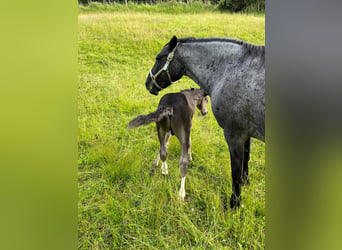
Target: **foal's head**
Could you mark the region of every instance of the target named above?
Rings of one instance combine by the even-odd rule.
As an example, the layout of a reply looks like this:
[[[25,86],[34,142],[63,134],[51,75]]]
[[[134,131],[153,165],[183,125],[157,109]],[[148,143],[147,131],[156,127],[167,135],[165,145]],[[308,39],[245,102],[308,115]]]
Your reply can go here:
[[[208,100],[207,93],[202,89],[198,89],[193,88],[189,89],[181,90],[181,93],[185,94],[189,94],[197,108],[199,109],[202,115],[206,115],[208,112],[207,106]]]

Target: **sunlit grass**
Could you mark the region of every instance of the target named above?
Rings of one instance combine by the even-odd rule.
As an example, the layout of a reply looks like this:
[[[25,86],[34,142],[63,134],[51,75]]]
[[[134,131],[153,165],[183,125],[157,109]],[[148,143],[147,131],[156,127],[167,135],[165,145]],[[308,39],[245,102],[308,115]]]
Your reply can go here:
[[[140,114],[146,114],[155,110],[162,95],[197,85],[189,79],[185,78],[160,93],[157,97],[147,93],[144,82],[157,54],[174,34],[180,38],[189,36],[202,37],[229,37],[241,39],[254,44],[264,44],[265,32],[264,16],[213,13],[187,14],[145,13],[125,10],[109,13],[92,13],[79,15],[79,186],[79,248],[88,249],[115,249],[119,248],[158,249],[170,248],[177,249],[194,247],[198,248],[259,249],[264,248],[265,212],[264,144],[253,139],[250,166],[250,185],[243,187],[242,200],[244,207],[234,211],[224,211],[222,201],[231,195],[231,182],[229,152],[221,128],[219,128],[209,106],[209,114],[203,118],[198,112],[193,120],[192,141],[193,162],[189,166],[186,184],[187,197],[183,203],[178,198],[178,190],[180,186],[180,171],[179,167],[180,147],[176,138],[171,138],[168,157],[169,177],[162,176],[159,168],[154,176],[149,176],[149,170],[159,150],[159,145],[154,124],[130,130],[125,129],[131,119]]]

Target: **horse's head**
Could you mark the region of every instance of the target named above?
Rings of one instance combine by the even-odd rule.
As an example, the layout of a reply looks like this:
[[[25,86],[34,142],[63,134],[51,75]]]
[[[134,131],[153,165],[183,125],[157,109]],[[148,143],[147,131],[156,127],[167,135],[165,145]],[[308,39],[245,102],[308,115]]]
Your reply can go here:
[[[150,71],[145,84],[147,89],[151,94],[158,95],[158,92],[163,89],[166,88],[181,78],[184,72],[184,70],[180,63],[179,63],[175,57],[176,50],[179,44],[179,42],[176,36],[173,37],[168,44],[167,43],[158,55],[157,55],[155,64]]]

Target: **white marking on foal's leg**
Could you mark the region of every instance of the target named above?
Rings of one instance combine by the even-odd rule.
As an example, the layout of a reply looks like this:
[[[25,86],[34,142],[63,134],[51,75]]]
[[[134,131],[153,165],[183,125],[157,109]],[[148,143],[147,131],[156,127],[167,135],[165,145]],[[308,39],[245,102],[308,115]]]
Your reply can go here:
[[[161,171],[162,169],[162,174],[164,175],[168,175],[168,167],[166,161],[164,162],[162,162]]]
[[[185,176],[181,178],[181,186],[179,192],[179,196],[184,200],[186,194],[185,193],[185,179],[186,177]]]

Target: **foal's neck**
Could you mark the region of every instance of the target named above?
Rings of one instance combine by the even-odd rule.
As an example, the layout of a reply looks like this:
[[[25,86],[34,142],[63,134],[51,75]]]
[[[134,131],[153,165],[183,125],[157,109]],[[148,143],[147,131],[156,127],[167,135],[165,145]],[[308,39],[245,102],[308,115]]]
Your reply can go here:
[[[191,91],[185,91],[183,92],[182,92],[185,96],[187,100],[189,106],[193,114],[194,113],[195,113],[196,106],[198,105],[198,99],[200,98],[198,93],[195,93]]]

